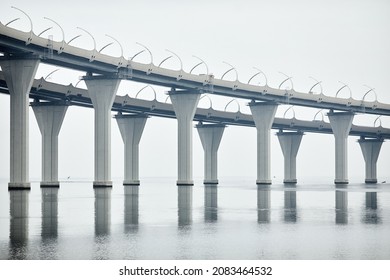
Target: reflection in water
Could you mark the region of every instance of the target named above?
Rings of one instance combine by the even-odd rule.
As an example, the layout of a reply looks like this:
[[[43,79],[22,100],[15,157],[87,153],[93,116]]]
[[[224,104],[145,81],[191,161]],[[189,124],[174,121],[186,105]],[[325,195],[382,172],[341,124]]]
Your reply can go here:
[[[111,194],[112,188],[94,188],[95,196],[95,236],[103,235],[107,235],[110,233],[111,213]]]
[[[192,186],[179,186],[178,189],[178,223],[179,227],[181,226],[185,226],[193,224],[192,223],[192,196],[193,190]]]
[[[366,192],[365,195],[365,210],[363,216],[363,221],[368,224],[374,224],[381,223],[381,219],[377,209],[377,192]]]
[[[124,203],[124,222],[126,230],[128,227],[126,226],[138,226],[139,220],[139,186],[128,185],[124,185],[124,196],[125,194]]]
[[[268,186],[263,186],[259,185],[257,189],[257,196],[258,216],[258,222],[261,223],[269,223],[270,221],[270,187]]]
[[[296,198],[296,190],[294,189],[292,190],[285,190],[284,193],[284,221],[287,222],[296,222],[297,220]]]
[[[335,205],[336,215],[336,224],[347,224],[348,222],[348,192],[343,190],[336,190],[335,193],[335,201],[336,207]]]
[[[40,259],[57,259],[57,247],[58,225],[58,188],[41,188],[41,210],[42,214],[41,225],[41,233],[42,241],[40,251]]]
[[[42,214],[41,229],[41,233],[42,239],[53,237],[56,238],[58,234],[58,188],[41,188],[42,206],[41,210]]]
[[[29,200],[29,190],[9,190],[10,198],[10,234],[9,255],[9,259],[25,259],[27,255],[28,230]]]
[[[204,188],[204,216],[205,222],[214,222],[218,220],[218,189],[216,185],[205,185]]]

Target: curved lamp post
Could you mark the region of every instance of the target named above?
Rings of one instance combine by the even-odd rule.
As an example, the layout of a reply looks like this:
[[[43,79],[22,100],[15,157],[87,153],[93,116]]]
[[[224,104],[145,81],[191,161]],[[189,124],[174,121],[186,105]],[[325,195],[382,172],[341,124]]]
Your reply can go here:
[[[56,69],[52,71],[47,75],[46,76],[44,79],[46,81],[51,75],[60,70],[58,67],[57,69]]]
[[[31,19],[27,13],[20,9],[16,7],[12,6],[10,7],[14,9],[15,9],[23,13],[28,19],[30,23],[30,35],[26,43],[26,45],[30,44],[32,40],[33,32],[33,24]],[[17,19],[14,20],[8,23],[9,25],[12,22],[16,21]]]
[[[284,113],[283,118],[285,118],[288,111],[291,110],[293,113],[293,117],[295,120],[295,111],[293,107],[295,106],[293,105],[292,105],[288,108],[287,109]]]
[[[321,113],[322,118],[322,122],[324,122],[324,115],[322,111],[324,110],[322,109],[320,109],[314,116],[313,121],[315,121],[318,114]]]
[[[368,88],[370,89],[364,94],[364,95],[362,99],[362,103],[363,102],[365,101],[365,97],[366,97],[368,93],[373,92],[375,97],[375,102],[377,102],[377,94],[374,88],[369,87],[368,85],[363,85]]]
[[[153,64],[153,56],[150,50],[144,45],[138,42],[135,43],[139,45],[142,47],[149,53],[151,60],[150,64]],[[134,55],[131,59],[132,62],[135,57],[143,52],[144,52],[144,50],[140,52],[135,55]]]
[[[62,53],[64,49],[65,41],[65,36],[63,28],[55,21],[49,18],[45,17],[43,18],[50,21],[59,27],[61,31],[62,35],[62,44],[58,52],[58,54]],[[46,32],[46,30],[42,32],[41,31],[41,35],[43,32]]]
[[[337,97],[340,91],[344,89],[344,88],[348,88],[350,94],[350,98],[352,98],[352,94],[351,90],[348,85],[340,81],[338,82],[344,85],[336,92],[335,98],[336,97]]]
[[[208,99],[210,104],[209,109],[212,109],[212,101],[210,97],[209,98],[208,94],[204,94],[204,95],[200,97],[199,101],[205,97],[207,97],[207,99]],[[225,108],[226,110],[226,107]]]
[[[382,127],[382,123],[380,118],[383,116],[381,115],[377,117],[374,121],[374,127],[376,127],[376,122],[379,121],[379,127]]]
[[[149,85],[147,85],[145,86],[138,91],[135,96],[135,98],[137,98],[140,92],[144,90],[144,89],[148,87],[152,89],[154,93],[154,100],[156,100],[156,93],[155,89],[151,86]]]
[[[205,65],[206,69],[206,73],[207,77],[209,74],[209,70],[207,64],[206,65],[205,61],[198,57],[194,55],[192,55],[193,57],[198,59],[199,60],[201,61],[193,67],[190,71],[189,73],[191,74],[194,69],[203,64]]]
[[[171,55],[166,58],[162,60],[158,66],[158,67],[162,67],[161,66],[164,62],[168,60],[174,56],[177,58],[178,58],[178,59],[180,63],[180,71],[184,70],[183,69],[183,64],[181,58],[175,53],[174,52],[167,49],[166,50],[166,51],[172,54],[173,55]]]
[[[234,101],[235,101],[238,106],[238,111],[236,112],[240,112],[240,105],[238,101],[234,98],[228,102],[225,107],[224,109],[225,113],[228,106],[229,105]]]
[[[18,20],[20,20],[20,18],[16,18],[12,20],[5,24],[5,26],[7,26],[14,22]]]
[[[318,80],[310,76],[309,78],[313,79],[316,83],[309,89],[309,94],[313,94],[313,91],[312,91],[317,85],[319,86],[321,91],[320,90],[320,94],[323,94],[323,90],[322,85],[321,86],[322,81],[318,81]]]
[[[280,84],[278,88],[281,89],[281,87],[285,82],[290,81],[291,85],[291,89],[293,89],[293,84],[292,77],[289,76],[282,72],[278,72],[281,74],[285,76],[286,76],[286,80],[285,78]]]
[[[86,33],[92,38],[94,46],[93,48],[93,52],[91,57],[89,61],[92,62],[95,58],[96,47],[96,43],[95,39],[91,33],[84,29],[80,27],[77,27],[77,29],[79,29],[85,32]],[[80,37],[81,35],[77,36],[74,39],[70,40],[70,42],[69,43],[76,38]]]
[[[226,71],[221,77],[221,80],[223,80],[224,76],[228,73],[234,70],[235,72],[236,77],[236,81],[238,81],[238,73],[234,66],[233,66],[230,64],[224,61],[222,62],[224,63],[231,67],[231,68]]]
[[[264,72],[259,69],[255,67],[253,67],[254,69],[258,71],[258,72],[253,75],[248,81],[247,84],[250,84],[251,80],[257,76],[261,74],[262,74],[265,79],[265,85],[266,87],[268,83],[267,78]]]

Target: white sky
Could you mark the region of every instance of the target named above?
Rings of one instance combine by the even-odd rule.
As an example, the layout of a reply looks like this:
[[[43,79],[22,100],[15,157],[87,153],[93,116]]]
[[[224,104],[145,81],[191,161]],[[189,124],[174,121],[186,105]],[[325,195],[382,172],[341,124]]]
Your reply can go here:
[[[39,1],[1,0],[0,20],[3,24],[17,17],[22,18],[9,26],[29,32],[29,23],[25,16],[10,6],[18,7],[28,13],[34,23],[33,30],[36,35],[53,24],[42,17],[48,17],[58,22],[64,28],[66,41],[81,33],[83,35],[71,44],[92,50],[92,39],[75,27],[82,27],[94,35],[98,50],[111,41],[105,34],[109,34],[119,40],[123,46],[125,57],[131,57],[141,49],[136,42],[146,45],[153,53],[154,64],[158,64],[169,55],[165,50],[170,49],[181,57],[185,70],[189,71],[198,61],[192,55],[198,56],[207,62],[210,71],[218,78],[229,68],[223,61],[236,66],[240,81],[245,82],[255,73],[254,67],[258,67],[267,74],[268,84],[276,88],[284,78],[280,71],[293,76],[294,90],[307,92],[314,83],[310,76],[322,81],[325,95],[333,96],[342,85],[338,81],[349,84],[354,98],[360,99],[368,89],[362,85],[368,85],[375,88],[380,102],[390,103],[389,85],[390,69],[390,2],[385,0],[349,1],[290,1],[286,0],[260,1],[203,0],[193,1],[170,0],[166,1]],[[61,178],[69,176],[93,179],[93,109],[71,107],[66,115],[60,135],[59,172]],[[177,178],[177,143],[176,120],[149,118],[140,145],[140,177],[167,176]],[[255,128],[227,127],[219,151],[219,172],[221,179],[225,176],[244,176],[256,179],[256,135]],[[297,172],[300,183],[313,176],[334,178],[334,140],[332,135],[308,134],[303,138],[298,156]],[[9,178],[9,96],[0,94],[0,178]],[[30,109],[30,178],[39,180],[41,169],[41,144],[39,128]],[[349,167],[350,181],[361,182],[364,178],[364,161],[356,137],[349,137]],[[112,178],[123,178],[123,144],[114,119],[112,125]],[[272,176],[276,176],[273,182],[281,182],[283,178],[283,157],[277,138],[272,135]],[[378,179],[390,178],[390,143],[384,143],[378,162]],[[203,151],[196,130],[194,130],[194,177],[203,177]],[[62,69],[50,76],[50,81],[65,84],[76,83],[83,73]],[[134,96],[144,85],[123,80],[117,94]],[[310,120],[318,110],[295,107],[296,118]],[[376,116],[360,115],[355,117],[354,124],[372,126]],[[231,99],[212,97],[214,109],[223,109]],[[45,76],[57,68],[41,64],[35,78]],[[116,43],[102,51],[113,56],[120,56],[120,47]],[[43,36],[53,35],[54,40],[62,40],[60,29],[55,26]],[[155,87],[158,100],[164,100],[166,88]],[[170,59],[164,66],[176,69],[180,66],[176,59]],[[150,57],[145,53],[136,58],[139,62],[150,63]],[[249,113],[245,100],[240,100],[241,112]],[[382,125],[390,128],[390,117],[382,117]],[[288,106],[279,106],[277,116],[282,117]],[[146,90],[140,97],[150,99],[153,93]],[[348,97],[348,91],[342,91],[339,97]],[[199,106],[208,106],[208,100],[203,100]],[[235,74],[231,73],[225,77],[234,80]],[[233,103],[228,110],[238,110]],[[200,66],[198,72],[205,71]],[[79,86],[86,87],[82,81]],[[260,78],[256,82],[265,82]]]

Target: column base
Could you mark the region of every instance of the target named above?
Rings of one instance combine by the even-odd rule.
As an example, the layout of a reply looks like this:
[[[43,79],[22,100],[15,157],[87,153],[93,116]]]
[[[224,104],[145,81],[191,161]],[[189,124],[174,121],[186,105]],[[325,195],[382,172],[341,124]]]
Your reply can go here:
[[[191,180],[186,181],[182,180],[177,180],[177,186],[193,186],[194,184],[195,183]]]
[[[334,182],[334,184],[338,184],[336,185],[341,184],[348,184],[349,183],[348,179],[335,179]]]
[[[112,181],[94,181],[93,184],[93,188],[103,188],[112,187]]]
[[[123,183],[124,186],[128,186],[126,185],[133,186],[139,186],[140,184],[140,180],[124,180]]]
[[[377,179],[365,179],[365,183],[368,184],[377,184]]]
[[[283,183],[286,184],[297,184],[297,179],[284,179]]]
[[[41,188],[58,188],[60,187],[60,183],[58,181],[56,182],[41,182],[40,185]]]
[[[270,185],[272,184],[272,180],[256,180],[256,184],[259,185]]]
[[[206,185],[207,184],[217,185],[219,182],[217,179],[215,180],[205,180],[202,182]]]
[[[31,189],[31,185],[30,182],[9,182],[8,185],[8,190],[27,190]]]

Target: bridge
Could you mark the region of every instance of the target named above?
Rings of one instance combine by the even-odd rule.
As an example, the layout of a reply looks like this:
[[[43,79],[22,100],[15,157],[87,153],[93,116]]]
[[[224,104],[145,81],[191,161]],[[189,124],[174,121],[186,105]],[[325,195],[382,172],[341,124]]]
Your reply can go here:
[[[180,70],[172,70],[151,64],[143,64],[130,59],[105,55],[96,50],[86,50],[69,45],[64,40],[57,42],[37,36],[32,31],[24,32],[10,28],[0,22],[0,65],[2,69],[0,76],[0,92],[9,94],[11,99],[11,169],[9,189],[30,188],[28,173],[28,107],[30,98],[34,100],[31,104],[42,135],[42,186],[58,186],[58,134],[69,105],[95,108],[95,170],[94,187],[111,187],[110,146],[111,111],[118,112],[115,116],[125,145],[125,185],[139,185],[138,164],[138,147],[147,118],[155,116],[178,119],[178,185],[192,185],[192,124],[194,120],[200,122],[196,125],[205,153],[205,184],[217,184],[217,152],[226,125],[254,126],[257,130],[257,184],[271,184],[270,167],[270,129],[280,130],[277,134],[284,156],[284,183],[296,183],[296,158],[303,133],[332,133],[335,138],[335,184],[348,184],[347,139],[349,135],[361,137],[359,141],[366,164],[366,183],[377,183],[376,164],[383,141],[390,137],[390,130],[382,127],[367,127],[352,125],[354,114],[390,115],[390,105],[375,101],[358,100],[327,96],[322,93],[316,94],[298,92],[293,89],[270,88],[267,84],[263,86],[251,84],[252,78],[263,73],[258,71],[247,83],[218,79],[209,73],[196,75]],[[51,83],[43,79],[33,80],[40,62],[87,72],[83,78],[89,90]],[[121,79],[167,87],[172,104],[119,96],[115,96]],[[251,115],[206,109],[197,108],[201,95],[205,93],[249,100]],[[294,119],[274,118],[279,103],[329,110],[329,124],[322,120],[308,121]]]

